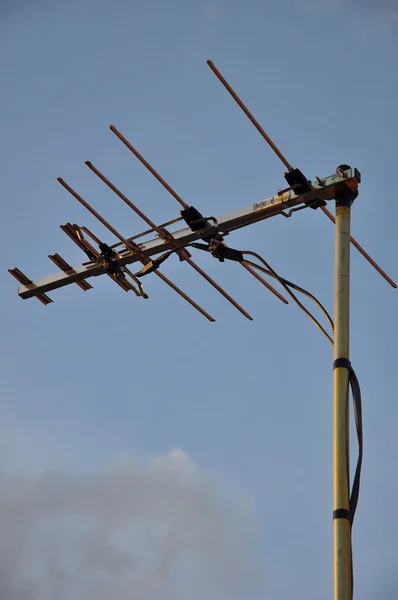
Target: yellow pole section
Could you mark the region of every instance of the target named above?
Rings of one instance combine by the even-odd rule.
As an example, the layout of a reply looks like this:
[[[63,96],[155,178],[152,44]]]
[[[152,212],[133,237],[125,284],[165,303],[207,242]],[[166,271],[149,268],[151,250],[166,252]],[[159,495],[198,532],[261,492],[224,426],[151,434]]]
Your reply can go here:
[[[334,565],[334,600],[351,600],[352,596],[351,574],[351,538],[349,504],[349,449],[348,388],[349,370],[344,367],[334,368],[334,405],[333,428],[333,469]],[[350,212],[351,200],[340,202],[336,200],[335,251],[334,348],[334,360],[342,358],[349,359],[349,302],[350,280]]]

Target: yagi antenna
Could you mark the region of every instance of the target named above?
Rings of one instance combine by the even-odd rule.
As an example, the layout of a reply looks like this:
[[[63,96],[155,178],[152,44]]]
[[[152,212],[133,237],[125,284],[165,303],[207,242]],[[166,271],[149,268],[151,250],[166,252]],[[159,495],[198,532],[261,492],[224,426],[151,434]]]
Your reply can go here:
[[[180,216],[158,225],[141,210],[94,165],[86,160],[87,167],[138,216],[150,227],[144,231],[125,237],[106,220],[63,179],[58,178],[59,183],[109,231],[115,236],[116,240],[110,246],[85,226],[69,223],[60,226],[62,230],[83,252],[88,260],[73,267],[57,253],[48,256],[60,272],[33,281],[17,268],[8,270],[20,283],[19,296],[24,299],[35,297],[45,305],[53,302],[46,293],[74,283],[86,292],[93,287],[87,280],[105,274],[123,290],[141,298],[149,299],[141,280],[153,273],[163,281],[209,321],[216,320],[160,271],[160,267],[174,254],[184,263],[188,264],[245,317],[252,321],[251,315],[200,267],[192,258],[191,250],[200,250],[208,252],[221,263],[227,260],[237,262],[280,300],[287,305],[287,298],[263,278],[262,274],[273,278],[299,307],[306,313],[334,348],[334,444],[333,448],[334,496],[333,506],[334,556],[334,600],[352,600],[353,584],[351,534],[359,493],[363,446],[361,397],[359,384],[349,359],[349,296],[350,242],[392,287],[397,288],[396,284],[379,266],[350,234],[350,217],[352,203],[357,196],[361,177],[358,170],[345,164],[339,165],[334,173],[322,178],[316,176],[312,182],[298,169],[292,166],[212,62],[207,64],[287,169],[284,176],[288,185],[272,196],[219,216],[205,216],[195,207],[189,204],[172,188],[114,125],[109,128],[175,199],[180,206]],[[279,275],[263,257],[251,250],[238,250],[225,244],[225,237],[234,231],[277,215],[288,217],[306,208],[321,209],[335,225],[335,276],[334,321],[315,295]],[[357,465],[350,493],[349,454],[348,387],[352,390],[358,445]],[[315,303],[327,320],[329,333],[296,296],[295,292],[302,294]],[[325,205],[334,199],[336,206],[336,216],[332,215]],[[183,222],[183,228],[175,230],[174,226]],[[138,271],[129,270],[132,265],[140,267]]]
[[[137,150],[117,129],[114,125],[110,125],[111,130],[154,176],[179,203],[183,208],[182,215],[189,215],[193,213],[195,217],[200,215],[197,210],[190,207],[160,175]],[[287,304],[288,302],[285,297],[281,294],[260,276],[250,267],[246,263],[241,263],[243,267],[263,284],[283,302]],[[87,161],[86,164],[90,166]],[[201,214],[199,218],[202,218]],[[150,221],[146,221],[150,224]]]
[[[284,303],[288,303],[287,299],[267,281],[240,254],[225,243],[225,236],[237,229],[279,214],[289,218],[295,212],[308,207],[319,208],[335,223],[335,218],[324,205],[338,194],[347,189],[356,190],[360,180],[358,171],[345,165],[340,165],[335,174],[322,179],[317,176],[313,183],[305,177],[300,170],[293,167],[275,144],[213,63],[208,61],[209,66],[258,131],[287,168],[285,177],[289,185],[272,197],[252,204],[248,207],[216,218],[203,216],[197,208],[188,204],[166,181],[113,124],[109,128],[175,199],[181,207],[181,215],[158,226],[144,213],[99,170],[88,160],[85,164],[150,227],[146,231],[125,238],[74,190],[63,179],[57,178],[61,185],[116,237],[118,241],[110,245],[103,242],[86,227],[68,223],[60,227],[88,257],[89,261],[73,267],[57,253],[48,256],[62,272],[33,282],[16,267],[9,272],[21,283],[19,294],[22,298],[37,297],[44,305],[52,302],[46,292],[74,283],[85,291],[93,288],[87,279],[105,273],[125,291],[131,291],[138,297],[148,298],[140,280],[143,276],[153,272],[177,293],[210,321],[214,321],[213,317],[159,271],[159,266],[174,253],[197,272],[245,317],[252,321],[251,315],[217,283],[193,260],[188,248],[205,249],[221,262],[228,260],[236,261]],[[350,237],[351,242],[390,285],[396,288],[396,284],[365,251],[354,238]],[[183,221],[189,227],[171,232],[169,227]],[[127,266],[136,262],[141,263],[141,271],[134,273]],[[147,239],[151,234],[156,236],[152,239]]]

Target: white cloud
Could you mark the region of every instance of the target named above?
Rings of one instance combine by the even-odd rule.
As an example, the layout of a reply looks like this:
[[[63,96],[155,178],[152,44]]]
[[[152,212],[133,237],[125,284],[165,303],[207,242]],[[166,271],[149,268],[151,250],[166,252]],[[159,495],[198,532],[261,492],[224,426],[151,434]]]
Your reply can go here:
[[[179,600],[236,598],[247,597],[256,578],[247,515],[236,503],[226,505],[222,502],[216,485],[179,449],[143,467],[128,459],[99,473],[82,477],[53,473],[2,479],[0,485],[0,599],[5,600],[127,600]]]

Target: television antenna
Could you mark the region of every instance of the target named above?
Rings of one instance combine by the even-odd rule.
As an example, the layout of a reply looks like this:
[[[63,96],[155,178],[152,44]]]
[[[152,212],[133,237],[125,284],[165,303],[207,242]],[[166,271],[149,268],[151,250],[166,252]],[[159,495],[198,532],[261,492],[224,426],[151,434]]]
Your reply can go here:
[[[148,217],[91,162],[86,161],[87,167],[149,226],[147,230],[125,238],[65,181],[58,177],[60,184],[119,240],[109,246],[86,227],[70,223],[59,226],[87,256],[88,261],[71,267],[58,253],[48,256],[61,271],[34,281],[29,278],[16,267],[8,271],[21,283],[17,294],[24,299],[35,297],[45,305],[53,302],[47,293],[70,284],[76,284],[85,292],[93,287],[87,280],[102,275],[107,275],[126,292],[132,291],[135,296],[148,299],[141,280],[152,272],[171,288],[209,321],[216,321],[213,317],[160,271],[161,264],[174,254],[196,271],[246,318],[252,320],[251,315],[202,269],[192,258],[191,249],[204,250],[220,261],[231,260],[238,263],[286,305],[289,301],[262,276],[270,276],[280,283],[283,289],[306,313],[334,346],[333,488],[334,600],[352,600],[353,581],[351,531],[358,499],[362,458],[362,419],[360,387],[349,359],[350,242],[392,287],[397,288],[396,284],[350,234],[351,205],[357,196],[361,177],[358,170],[345,164],[339,165],[333,174],[309,181],[299,169],[292,166],[212,62],[206,61],[210,68],[287,169],[284,176],[288,185],[273,196],[217,217],[204,215],[195,207],[185,202],[114,125],[110,126],[111,131],[140,161],[181,205],[180,216],[158,226]],[[306,290],[279,276],[261,256],[253,252],[229,248],[224,238],[234,231],[277,215],[289,218],[296,212],[306,208],[319,209],[335,224],[334,315],[334,322],[318,300]],[[359,450],[356,470],[350,493],[348,393],[349,386],[352,392]],[[315,302],[327,318],[332,336],[299,301],[292,289],[305,295]],[[334,200],[336,207],[335,217],[327,208],[327,203]],[[170,227],[183,222],[187,227],[171,231]],[[128,267],[137,263],[143,266],[135,273]]]

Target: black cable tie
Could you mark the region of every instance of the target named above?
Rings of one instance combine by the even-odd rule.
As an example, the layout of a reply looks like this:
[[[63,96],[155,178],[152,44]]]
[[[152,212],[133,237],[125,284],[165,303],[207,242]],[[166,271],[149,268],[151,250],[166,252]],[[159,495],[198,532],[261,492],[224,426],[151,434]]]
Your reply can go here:
[[[345,509],[337,509],[333,511],[333,520],[338,519],[346,519],[351,522],[351,513],[349,510]]]
[[[350,372],[352,372],[353,371],[351,363],[348,358],[339,358],[335,360],[333,364],[333,370],[337,368],[345,368]]]

